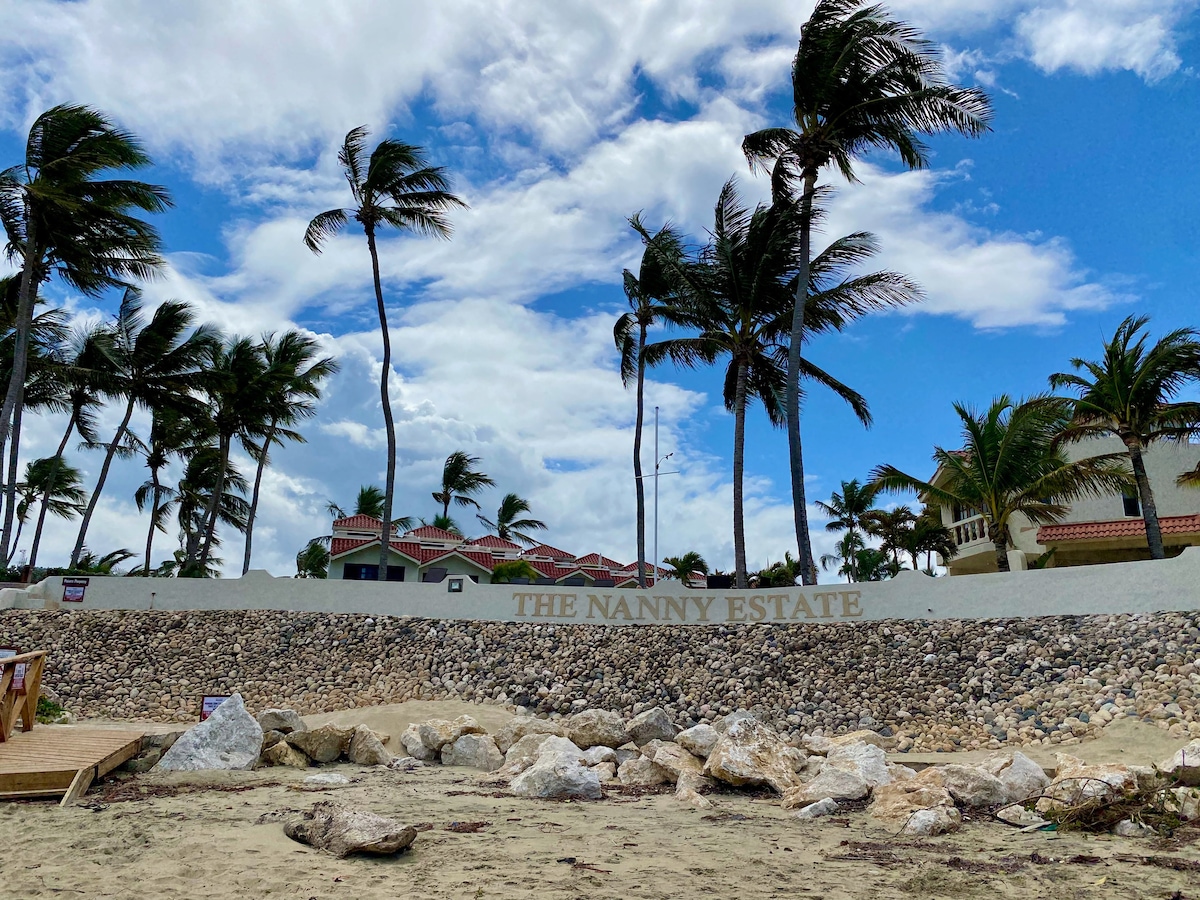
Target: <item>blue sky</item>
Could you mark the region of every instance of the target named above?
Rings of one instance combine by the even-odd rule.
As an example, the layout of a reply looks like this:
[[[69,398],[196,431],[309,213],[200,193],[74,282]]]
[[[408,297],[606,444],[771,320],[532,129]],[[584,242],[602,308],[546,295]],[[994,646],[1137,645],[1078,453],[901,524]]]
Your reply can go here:
[[[313,331],[344,364],[304,445],[284,449],[268,479],[256,544],[256,564],[285,575],[304,540],[327,529],[326,500],[349,502],[360,483],[382,483],[383,437],[376,385],[379,349],[364,241],[350,234],[316,259],[300,244],[304,223],[318,211],[348,202],[332,155],[343,134],[356,124],[425,146],[473,208],[457,215],[454,241],[388,239],[382,259],[397,357],[392,386],[401,446],[397,512],[431,517],[440,462],[456,448],[478,455],[498,485],[485,510],[511,489],[528,497],[556,547],[633,559],[632,398],[618,383],[610,325],[624,306],[619,273],[639,256],[623,218],[636,210],[701,236],[722,182],[737,173],[749,195],[762,192],[737,150],[746,131],[788,120],[789,60],[810,4],[772,0],[616,0],[604,2],[283,3],[0,0],[6,28],[0,39],[0,165],[16,162],[31,117],[57,101],[97,105],[143,138],[158,164],[149,177],[172,188],[177,208],[159,219],[172,266],[146,294],[190,300],[205,319],[248,335],[295,325]],[[863,162],[859,186],[836,180],[826,237],[866,229],[882,241],[879,265],[907,273],[925,286],[927,303],[906,313],[875,317],[812,345],[811,357],[868,397],[876,424],[866,432],[839,402],[814,390],[803,415],[810,500],[885,461],[924,474],[933,445],[957,442],[953,401],[983,404],[997,392],[1033,393],[1072,356],[1091,356],[1124,315],[1147,312],[1156,331],[1196,323],[1197,206],[1195,0],[905,0],[891,5],[941,44],[958,79],[988,88],[997,107],[993,133],[979,140],[936,138],[931,169],[905,174],[884,154]],[[663,556],[697,548],[714,566],[731,567],[730,417],[720,408],[718,371],[653,373],[647,401],[662,407],[662,446],[681,473],[661,482],[660,544]],[[748,432],[748,544],[752,566],[792,548],[785,438],[755,414]],[[117,466],[89,541],[99,550],[139,546],[145,527],[130,498],[145,472],[127,461]],[[49,453],[63,423],[45,418],[28,427],[28,458]],[[62,298],[81,316],[107,316],[114,303]],[[75,535],[71,526],[49,535],[48,552],[64,556]],[[99,454],[75,453],[75,462],[94,478]],[[833,543],[816,520],[818,553]],[[240,540],[231,539],[224,556],[240,560]]]

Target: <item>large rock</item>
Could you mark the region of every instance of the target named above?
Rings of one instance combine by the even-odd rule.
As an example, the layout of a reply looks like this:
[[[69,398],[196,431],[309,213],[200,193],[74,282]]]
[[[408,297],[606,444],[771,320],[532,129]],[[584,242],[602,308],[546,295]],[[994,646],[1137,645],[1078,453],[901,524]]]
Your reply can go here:
[[[838,811],[839,807],[838,803],[832,798],[827,797],[803,807],[799,811],[795,813],[794,818],[802,821],[811,820],[830,815]]]
[[[702,791],[709,789],[715,784],[712,780],[704,776],[690,772],[686,772],[679,775],[676,785],[675,798],[680,801],[698,809],[711,809],[714,805],[703,795]]]
[[[672,774],[644,756],[640,756],[622,763],[617,771],[617,777],[622,785],[631,786],[652,786],[667,783],[673,781]]]
[[[647,743],[642,749],[643,755],[670,774],[670,780],[676,783],[681,775],[690,775],[701,776],[703,772],[704,762],[674,742],[656,740]]]
[[[905,834],[924,835],[933,835],[955,830],[961,825],[961,816],[955,806],[951,794],[943,787],[925,780],[915,779],[883,785],[876,788],[868,812],[872,817]]]
[[[615,769],[617,763],[617,751],[612,748],[604,746],[597,746],[584,751],[583,756],[585,765],[594,766],[606,763],[612,763]]]
[[[875,732],[868,730],[860,730],[833,737],[828,737],[820,735],[806,735],[803,739],[804,745],[810,752],[823,755],[827,755],[833,749],[850,745],[864,743],[878,747],[885,750],[891,749],[896,743],[895,738],[887,738]]]
[[[346,754],[348,759],[355,764],[366,766],[387,765],[392,761],[393,755],[386,749],[380,735],[364,725],[358,725],[353,731]]]
[[[882,749],[876,745],[858,742],[834,747],[826,754],[826,763],[823,772],[831,768],[835,768],[858,775],[869,787],[873,788],[890,783],[892,779],[887,764],[886,755]]]
[[[601,783],[605,783],[616,779],[616,766],[615,762],[609,761],[588,767],[594,772]]]
[[[1192,741],[1178,751],[1169,759],[1163,762],[1159,767],[1163,772],[1173,776],[1186,786],[1195,786],[1200,785],[1200,739]]]
[[[559,722],[527,716],[517,716],[505,723],[497,732],[494,737],[497,746],[502,754],[507,754],[510,748],[524,737],[534,734],[542,734],[566,737],[567,732],[564,726]]]
[[[1200,788],[1190,787],[1178,787],[1167,791],[1167,800],[1168,808],[1176,812],[1181,821],[1191,821],[1200,820]]]
[[[553,799],[573,798],[594,800],[602,797],[599,777],[596,772],[582,764],[579,752],[544,749],[532,766],[512,779],[510,786],[513,792],[519,796],[532,798]],[[562,738],[549,738],[551,742]]]
[[[748,720],[758,721],[756,717],[748,711],[740,708],[739,710],[717,719],[713,724],[714,729],[721,735],[725,734],[727,730],[739,721]]]
[[[817,776],[805,784],[791,789],[785,793],[782,805],[785,809],[797,809],[827,798],[835,800],[858,800],[864,798],[870,793],[871,787],[863,777],[857,773],[826,765]]]
[[[1152,768],[1119,764],[1099,765],[1090,765],[1075,757],[1061,753],[1056,755],[1057,766],[1055,776],[1037,805],[1038,812],[1047,812],[1064,804],[1073,805],[1096,798],[1111,798],[1137,787],[1142,780],[1154,779],[1155,773]]]
[[[767,784],[779,793],[784,793],[800,785],[800,779],[794,770],[792,758],[787,752],[788,748],[775,731],[748,715],[729,724],[709,754],[703,769],[704,774],[735,786]]]
[[[400,740],[402,745],[409,756],[418,760],[427,762],[437,759],[440,750],[434,750],[426,746],[422,739],[419,723],[412,723],[401,733]]]
[[[308,731],[294,733],[286,737],[287,742],[303,752],[316,763],[325,763],[336,761],[346,753],[354,734],[354,729],[340,727],[329,723]]]
[[[261,727],[247,711],[239,693],[226,700],[204,721],[185,732],[162,757],[157,767],[166,770],[249,770],[258,761],[262,746],[263,734]]]
[[[273,766],[285,766],[300,769],[308,769],[310,761],[306,754],[290,745],[285,741],[280,741],[266,749],[262,754],[262,760],[265,764]]]
[[[977,808],[1008,805],[1009,792],[1000,779],[981,768],[953,764],[943,766],[931,766],[918,774],[916,780],[923,783],[944,788],[958,804],[970,808]]]
[[[694,755],[702,759],[707,759],[720,736],[718,732],[712,726],[702,723],[680,732],[675,738],[675,742]]]
[[[679,731],[670,720],[665,711],[660,707],[655,707],[638,714],[626,724],[625,729],[631,739],[637,746],[641,747],[652,741],[672,741]]]
[[[450,766],[464,766],[488,772],[498,771],[504,764],[504,759],[491,735],[470,733],[462,735],[454,742],[444,747],[441,754],[442,764]]]
[[[277,731],[285,734],[306,731],[307,727],[297,712],[290,709],[279,709],[273,708],[264,710],[257,715],[256,719],[264,732]]]
[[[630,741],[630,737],[626,731],[621,717],[616,713],[598,709],[589,709],[571,716],[567,721],[567,735],[574,744],[585,750],[596,746],[619,747]]]
[[[354,810],[330,801],[320,801],[310,810],[285,822],[284,834],[297,841],[329,851],[341,859],[353,853],[365,853],[391,855],[407,849],[416,838],[417,832],[412,826],[403,826],[396,822],[368,811]]]
[[[1050,783],[1050,779],[1040,765],[1018,750],[1011,753],[993,753],[981,762],[980,768],[999,778],[1005,789],[1006,795],[1005,803],[1014,804],[1042,794]]]
[[[552,739],[569,743],[568,739],[550,733],[532,733],[524,736],[510,747],[504,757],[504,763],[499,772],[500,776],[509,777],[519,774],[524,771],[535,762],[540,752],[541,746]],[[574,748],[582,755],[583,751]]]

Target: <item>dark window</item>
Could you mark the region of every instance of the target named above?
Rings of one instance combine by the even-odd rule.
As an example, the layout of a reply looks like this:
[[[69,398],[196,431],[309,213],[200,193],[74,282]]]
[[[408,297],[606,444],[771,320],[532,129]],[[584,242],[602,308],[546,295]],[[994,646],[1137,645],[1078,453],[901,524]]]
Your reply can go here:
[[[1122,496],[1124,511],[1124,515],[1128,517],[1138,517],[1142,516],[1139,498],[1135,495],[1129,494],[1123,494]]]
[[[357,564],[353,565],[345,565],[343,571],[343,580],[364,580],[373,581],[378,580],[378,574],[379,570],[378,565],[366,565]]]
[[[394,582],[403,582],[405,579],[405,566],[397,566],[389,565],[387,568],[387,581]]]

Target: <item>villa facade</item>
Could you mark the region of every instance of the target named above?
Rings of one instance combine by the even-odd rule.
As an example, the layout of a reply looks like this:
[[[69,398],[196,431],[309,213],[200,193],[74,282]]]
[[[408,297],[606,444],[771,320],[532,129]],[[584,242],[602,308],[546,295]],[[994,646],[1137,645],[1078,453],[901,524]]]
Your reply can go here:
[[[637,587],[637,563],[623,564],[597,553],[577,557],[571,553],[543,544],[528,548],[492,535],[469,539],[434,526],[423,526],[394,536],[389,545],[388,581],[440,581],[449,576],[467,577],[478,583],[490,583],[494,566],[505,561],[524,560],[540,575],[530,583],[585,587]],[[381,520],[358,514],[333,521],[328,579],[378,581]],[[660,568],[659,579],[670,573]]]
[[[1013,547],[1008,553],[1011,569],[1024,569],[1047,553],[1045,567],[1073,566],[1150,559],[1142,511],[1136,492],[1125,495],[1114,494],[1077,500],[1063,519],[1053,525],[1037,526],[1019,514],[1009,523]],[[1200,489],[1176,485],[1177,476],[1196,468],[1200,460],[1200,444],[1185,442],[1173,443],[1159,442],[1149,447],[1144,456],[1168,556],[1178,554],[1185,546],[1200,545]],[[988,539],[985,519],[972,509],[941,507],[942,522],[953,534],[959,553],[946,564],[950,575],[974,574],[997,571],[994,544]],[[1066,447],[1069,457],[1075,459],[1125,450],[1121,441],[1115,437],[1084,440]],[[940,468],[931,481],[936,486],[944,476]]]

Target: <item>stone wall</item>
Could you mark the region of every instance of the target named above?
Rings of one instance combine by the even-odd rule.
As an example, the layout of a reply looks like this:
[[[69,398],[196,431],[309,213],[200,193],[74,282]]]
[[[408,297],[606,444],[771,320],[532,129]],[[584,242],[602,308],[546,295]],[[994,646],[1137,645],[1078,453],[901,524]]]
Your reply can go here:
[[[1072,743],[1118,716],[1141,715],[1180,735],[1200,736],[1200,665],[1200,613],[915,622],[895,620],[846,624],[629,627],[468,622],[356,615],[257,611],[168,612],[132,611],[65,612],[0,610],[0,645],[51,649],[45,680],[77,715],[195,721],[200,694],[241,692],[251,710],[284,705],[308,713],[412,699],[455,699],[529,707],[532,712],[552,714],[592,706],[632,715],[652,705],[666,706],[681,725],[747,707],[784,732],[859,728],[892,729],[906,749],[951,749],[1034,743]]]

